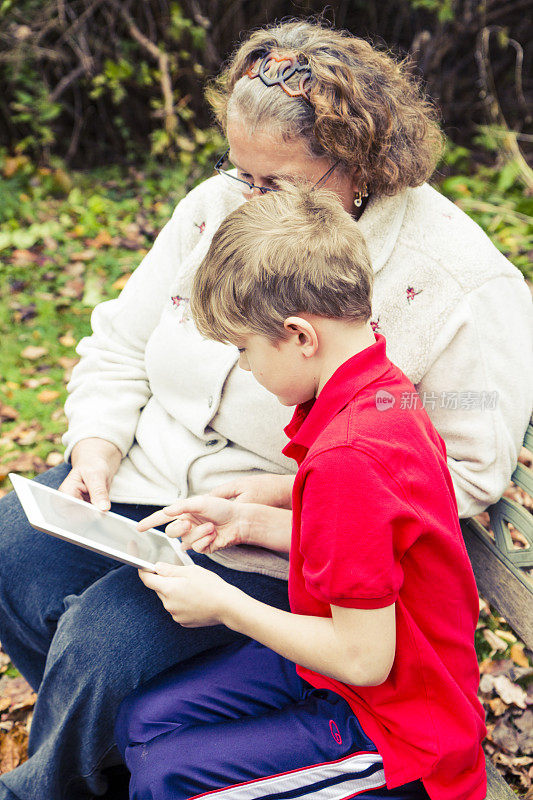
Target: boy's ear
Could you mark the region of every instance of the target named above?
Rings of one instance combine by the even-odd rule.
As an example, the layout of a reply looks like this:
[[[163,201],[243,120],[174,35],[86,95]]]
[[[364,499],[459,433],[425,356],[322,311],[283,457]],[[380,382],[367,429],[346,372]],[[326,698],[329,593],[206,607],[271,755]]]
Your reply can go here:
[[[303,318],[295,316],[290,316],[284,322],[284,327],[289,333],[293,335],[302,355],[307,358],[314,356],[318,349],[318,338],[316,330],[310,322]]]

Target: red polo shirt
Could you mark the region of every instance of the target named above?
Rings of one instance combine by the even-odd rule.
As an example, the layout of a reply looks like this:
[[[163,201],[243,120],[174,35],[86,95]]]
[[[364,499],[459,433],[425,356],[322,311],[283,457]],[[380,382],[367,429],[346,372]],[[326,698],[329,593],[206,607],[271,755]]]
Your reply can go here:
[[[415,391],[407,377],[387,359],[384,338],[378,334],[376,343],[351,358],[336,371],[316,399],[298,407],[286,431],[291,440],[283,452],[299,464],[293,492],[293,527],[290,558],[289,595],[293,613],[331,617],[330,605],[366,609],[396,605],[396,657],[388,679],[380,686],[362,687],[347,685],[299,666],[298,673],[314,687],[331,689],[345,698],[382,755],[389,789],[420,778],[432,800],[483,800],[486,792],[485,764],[481,744],[485,731],[483,709],[477,698],[479,672],[473,643],[479,608],[475,582],[460,530],[453,487],[447,466],[445,446],[423,408],[414,408],[403,399]]]

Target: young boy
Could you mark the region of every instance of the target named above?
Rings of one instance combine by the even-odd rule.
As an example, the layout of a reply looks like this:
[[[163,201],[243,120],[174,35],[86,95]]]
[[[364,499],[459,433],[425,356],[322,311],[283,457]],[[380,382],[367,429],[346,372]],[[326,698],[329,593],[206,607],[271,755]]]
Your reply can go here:
[[[477,591],[462,539],[444,445],[423,408],[399,400],[415,387],[386,357],[385,339],[370,328],[372,269],[360,229],[334,197],[322,191],[289,186],[241,206],[222,223],[194,280],[190,308],[200,334],[239,347],[241,365],[285,405],[298,405],[286,432],[291,441],[283,451],[299,464],[292,494],[292,533],[287,525],[290,511],[210,497],[195,497],[150,516],[140,526],[145,528],[175,519],[166,530],[199,552],[244,542],[290,552],[289,594],[292,614],[260,603],[204,568],[159,565],[157,574],[139,573],[146,586],[155,590],[176,622],[189,627],[222,624],[249,638],[163,674],[124,701],[117,724],[117,740],[131,773],[131,799],[177,800],[203,795],[240,800],[260,798],[392,798],[445,800],[482,800],[487,790],[481,741],[484,734],[483,711],[476,695],[479,675],[473,644],[478,612]]]

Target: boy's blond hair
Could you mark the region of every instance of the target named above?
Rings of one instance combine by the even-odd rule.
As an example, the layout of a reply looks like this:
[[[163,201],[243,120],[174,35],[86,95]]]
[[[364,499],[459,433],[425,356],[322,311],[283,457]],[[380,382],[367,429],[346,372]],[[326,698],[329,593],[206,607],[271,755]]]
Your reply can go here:
[[[283,324],[286,318],[304,312],[319,316],[363,323],[371,316],[372,269],[365,241],[356,222],[343,208],[335,195],[325,190],[284,183],[282,190],[255,198],[239,207],[222,222],[194,278],[191,295],[191,313],[200,332],[208,338],[223,342],[235,342],[241,335],[260,334],[275,342],[288,336]]]

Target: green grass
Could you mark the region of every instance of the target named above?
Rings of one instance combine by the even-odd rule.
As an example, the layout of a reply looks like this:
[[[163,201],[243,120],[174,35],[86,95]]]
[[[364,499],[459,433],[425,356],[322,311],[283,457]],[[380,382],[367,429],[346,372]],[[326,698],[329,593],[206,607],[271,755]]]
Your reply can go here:
[[[59,447],[66,421],[61,410],[66,396],[65,367],[75,356],[74,343],[89,333],[92,307],[102,300],[117,296],[121,288],[116,282],[131,272],[150,247],[157,232],[169,218],[175,205],[192,185],[205,176],[200,169],[187,175],[183,167],[163,168],[152,165],[134,172],[112,168],[68,175],[61,168],[41,170],[35,168],[23,158],[14,174],[3,179],[0,206],[0,402],[18,411],[17,420],[3,420],[0,438],[0,464],[8,464],[14,453],[32,452],[42,460]],[[42,427],[36,442],[26,446],[10,440],[8,434],[22,422],[37,423]],[[48,351],[35,360],[23,357],[27,346],[44,347]],[[57,398],[43,403],[42,391],[58,392]]]
[[[66,424],[62,409],[66,394],[65,372],[75,357],[74,343],[89,333],[91,308],[102,300],[119,295],[121,279],[135,268],[178,201],[191,186],[212,172],[208,163],[191,171],[182,165],[167,168],[151,163],[135,170],[113,167],[82,173],[67,173],[61,163],[45,169],[36,167],[24,155],[9,159],[0,154],[0,173],[4,172],[0,201],[0,402],[18,411],[17,420],[3,420],[0,438],[0,492],[8,487],[2,475],[14,454],[30,452],[40,459],[29,471],[44,469],[48,453],[60,450],[60,436]],[[498,248],[531,278],[533,242],[533,198],[525,193],[511,164],[501,169],[475,164],[466,150],[449,145],[437,185],[486,230]],[[22,423],[37,423],[40,428],[35,441],[28,445],[9,439],[9,433]],[[34,361],[23,356],[27,346],[44,347],[47,352]],[[59,393],[54,399],[43,403],[42,391]]]

